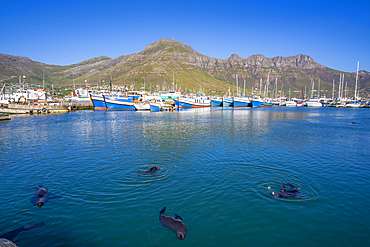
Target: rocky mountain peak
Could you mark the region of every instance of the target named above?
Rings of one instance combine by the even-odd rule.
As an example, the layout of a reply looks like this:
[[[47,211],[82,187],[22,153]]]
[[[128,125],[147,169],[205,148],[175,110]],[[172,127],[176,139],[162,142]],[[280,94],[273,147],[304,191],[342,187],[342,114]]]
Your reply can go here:
[[[157,41],[150,44],[145,47],[144,52],[152,51],[165,50],[171,50],[171,49],[178,52],[189,52],[194,54],[198,54],[197,53],[194,49],[193,50],[190,46],[178,41],[176,41],[172,39],[161,39]]]

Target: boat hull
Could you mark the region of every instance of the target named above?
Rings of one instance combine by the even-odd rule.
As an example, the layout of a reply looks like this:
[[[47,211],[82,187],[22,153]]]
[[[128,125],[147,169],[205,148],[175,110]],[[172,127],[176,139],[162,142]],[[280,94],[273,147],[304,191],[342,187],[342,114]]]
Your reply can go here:
[[[234,98],[234,104],[233,102],[234,107],[252,107],[252,103],[250,98]]]
[[[219,107],[223,105],[223,103],[222,99],[211,99],[211,106],[214,107],[218,106]]]
[[[223,98],[223,106],[226,107],[232,107],[234,102],[233,98]]]
[[[184,98],[174,99],[175,103],[175,105],[179,108],[197,108],[210,107],[211,105],[211,104],[210,100],[202,99]]]
[[[252,107],[259,107],[264,103],[262,101],[258,100],[253,100],[251,101]]]
[[[156,103],[150,103],[150,110],[153,111],[160,111],[164,108],[160,105],[162,104]]]
[[[107,110],[107,107],[105,102],[104,97],[103,95],[91,95],[90,97],[92,102],[94,106],[94,110]]]
[[[106,105],[108,111],[113,110],[133,111],[137,110],[136,109],[133,102],[131,102],[131,99],[122,97],[117,98],[113,97],[105,97],[105,101]]]

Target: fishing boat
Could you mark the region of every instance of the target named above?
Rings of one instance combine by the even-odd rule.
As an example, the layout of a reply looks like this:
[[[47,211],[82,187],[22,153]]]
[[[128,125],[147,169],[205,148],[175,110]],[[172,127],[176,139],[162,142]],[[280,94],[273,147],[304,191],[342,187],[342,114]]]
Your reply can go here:
[[[234,100],[233,106],[236,107],[252,107],[252,101],[250,97],[235,97]]]
[[[234,103],[234,99],[231,97],[223,97],[223,107],[233,107]]]
[[[137,109],[135,110],[142,111],[149,111],[150,109],[150,103],[147,101],[137,101],[139,102],[134,102],[134,107]]]
[[[135,111],[136,109],[134,102],[133,103],[132,98],[121,96],[112,96],[104,95],[103,97],[105,101],[107,111],[108,110],[122,110]]]
[[[178,90],[172,90],[170,91],[165,92],[161,93],[160,92],[160,96],[163,100],[167,101],[171,101],[180,97],[181,96],[181,92]]]
[[[211,105],[211,101],[208,97],[204,96],[197,96],[199,97],[192,98],[180,97],[174,100],[175,101],[175,105],[179,108],[195,108],[210,107]]]
[[[164,105],[164,100],[160,97],[159,96],[155,96],[155,97],[149,100],[150,106],[150,111],[160,111],[164,110],[165,104]]]
[[[231,96],[230,87],[229,87],[228,91],[226,91],[225,95],[223,97],[222,102],[223,100],[223,105],[221,106],[228,107],[233,107],[234,101],[233,97]]]
[[[92,92],[92,90],[87,89],[89,88],[83,89],[84,88],[79,88],[72,92],[72,96],[63,98],[68,102],[71,103],[71,102],[80,103],[89,103],[91,102],[91,98],[90,95]]]
[[[105,100],[103,94],[91,94],[90,97],[92,102],[94,106],[94,110],[107,110],[107,108]]]
[[[254,107],[259,107],[263,104],[263,100],[260,98],[253,98],[251,102],[253,108]]]
[[[218,106],[220,106],[218,107],[223,106],[223,98],[219,97],[215,98],[212,98],[211,101],[211,106],[213,107]]]

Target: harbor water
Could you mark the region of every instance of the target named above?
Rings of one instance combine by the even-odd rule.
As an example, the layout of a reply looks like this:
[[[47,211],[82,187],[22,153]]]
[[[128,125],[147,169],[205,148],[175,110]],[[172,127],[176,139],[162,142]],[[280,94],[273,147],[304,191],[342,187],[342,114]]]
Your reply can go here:
[[[249,108],[241,109],[214,107],[216,108],[190,109],[171,112],[149,112],[79,111],[64,114],[13,116],[11,121],[0,122],[0,177],[1,181],[0,235],[23,226],[44,221],[45,225],[19,234],[14,240],[20,246],[257,246],[370,246],[370,195],[370,111],[366,109],[310,108],[294,107]],[[174,232],[162,225],[159,220],[159,212],[164,205],[168,216],[180,215],[189,232],[184,241],[179,240]],[[40,209],[29,202],[36,190],[26,189],[40,184],[47,188],[51,196],[63,196],[49,201]],[[283,182],[290,182],[298,188],[306,199],[272,197],[271,192],[278,192]],[[162,168],[153,174],[144,174],[154,165]]]

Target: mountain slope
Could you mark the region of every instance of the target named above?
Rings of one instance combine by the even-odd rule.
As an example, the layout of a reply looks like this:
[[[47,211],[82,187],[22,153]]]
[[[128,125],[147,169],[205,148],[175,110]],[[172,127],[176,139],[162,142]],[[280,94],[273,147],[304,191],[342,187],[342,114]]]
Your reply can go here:
[[[269,77],[270,92],[277,81],[279,92],[282,88],[286,95],[290,88],[294,96],[300,95],[302,88],[306,87],[307,91],[311,88],[311,80],[315,81],[315,90],[320,79],[322,94],[328,96],[332,94],[333,78],[335,82],[335,87],[337,92],[340,71],[335,71],[316,62],[310,56],[301,54],[295,56],[267,58],[260,54],[253,55],[247,58],[242,58],[235,54],[226,59],[212,58],[201,54],[183,43],[169,39],[162,39],[146,46],[141,52],[118,57],[114,59],[102,56],[83,61],[77,64],[66,66],[47,65],[25,58],[0,54],[0,79],[15,82],[19,75],[24,75],[36,82],[41,82],[44,69],[46,83],[57,85],[72,85],[73,79],[77,85],[85,85],[85,80],[90,85],[107,84],[113,77],[113,83],[121,85],[126,84],[138,89],[145,85],[146,89],[170,89],[175,87],[184,90],[198,91],[201,89],[208,93],[223,94],[229,87],[235,91],[236,79],[237,74],[239,87],[243,88],[245,80],[245,87],[248,92],[260,85],[261,78],[263,87]],[[370,91],[370,73],[366,71],[360,71],[360,87],[362,97]],[[344,73],[346,82],[353,95],[356,73]]]

